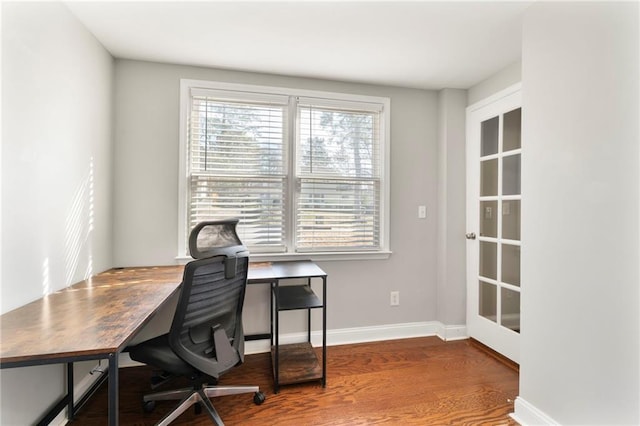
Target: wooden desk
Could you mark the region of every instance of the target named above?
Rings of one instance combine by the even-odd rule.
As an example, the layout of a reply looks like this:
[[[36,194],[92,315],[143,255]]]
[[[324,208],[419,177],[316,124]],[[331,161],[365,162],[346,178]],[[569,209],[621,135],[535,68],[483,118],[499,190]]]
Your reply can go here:
[[[0,316],[0,368],[8,368],[59,363],[67,363],[67,394],[38,424],[48,424],[68,405],[70,418],[75,412],[73,390],[73,361],[108,359],[109,411],[109,425],[118,425],[118,355],[132,338],[149,320],[153,315],[178,289],[182,279],[182,267],[150,267],[139,268],[113,269],[54,293]]]
[[[115,268],[104,272],[9,312],[0,317],[0,368],[8,368],[61,363],[67,363],[67,393],[38,424],[47,425],[67,406],[71,419],[84,400],[74,405],[73,384],[73,363],[78,361],[108,359],[108,374],[103,378],[108,378],[109,410],[109,425],[118,425],[118,356],[131,340],[173,294],[177,292],[182,280],[184,265],[151,267]],[[323,276],[326,285],[326,274],[311,262],[296,262],[250,263],[248,278],[250,284],[270,284],[277,287],[279,280],[289,278]],[[88,398],[102,382],[102,378],[87,393]],[[269,339],[272,333],[257,337]]]

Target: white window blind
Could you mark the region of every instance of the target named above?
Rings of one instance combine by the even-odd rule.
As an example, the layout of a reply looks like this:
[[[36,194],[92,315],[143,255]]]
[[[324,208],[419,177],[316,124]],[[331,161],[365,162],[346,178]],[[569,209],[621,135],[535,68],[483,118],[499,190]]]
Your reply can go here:
[[[239,219],[238,234],[254,257],[267,259],[303,256],[314,259],[384,258],[389,252],[388,201],[389,99],[375,97],[273,87],[189,80],[181,80],[181,164],[179,221],[182,232],[178,243],[180,256],[188,256],[187,239],[192,228],[201,221],[235,217]]]
[[[287,97],[280,102],[272,97],[253,96],[251,101],[245,100],[246,96],[211,97],[199,92],[192,92],[188,131],[189,185],[187,234],[198,223],[207,220],[235,217],[239,219],[238,232],[244,244],[253,251],[285,251],[285,212],[287,180]]]
[[[380,111],[377,105],[367,109],[347,109],[342,105],[323,106],[329,103],[301,99],[298,106],[296,181],[297,186],[295,215],[296,229],[296,246],[298,251],[324,251],[381,250],[380,234],[381,220],[380,204],[381,180],[379,118]]]

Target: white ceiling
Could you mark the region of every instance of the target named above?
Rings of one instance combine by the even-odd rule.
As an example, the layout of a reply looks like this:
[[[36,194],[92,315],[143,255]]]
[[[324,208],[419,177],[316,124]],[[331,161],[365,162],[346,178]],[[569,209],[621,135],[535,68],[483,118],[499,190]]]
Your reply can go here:
[[[531,3],[522,1],[475,1],[471,2],[399,1],[299,1],[281,2],[262,1],[141,2],[66,2],[69,8],[114,57],[268,73],[431,89],[450,88],[468,88],[508,65],[520,59],[522,18],[524,11]]]

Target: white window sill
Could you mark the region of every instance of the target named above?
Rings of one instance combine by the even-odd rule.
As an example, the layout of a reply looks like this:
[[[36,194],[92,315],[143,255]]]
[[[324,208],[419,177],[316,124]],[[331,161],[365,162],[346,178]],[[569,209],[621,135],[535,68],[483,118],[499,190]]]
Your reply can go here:
[[[263,262],[272,261],[304,260],[321,261],[341,261],[364,260],[384,260],[389,258],[393,252],[386,250],[384,251],[366,252],[338,252],[316,253],[272,253],[250,254],[250,260]],[[176,261],[181,264],[185,263],[193,259],[187,256],[177,256]]]

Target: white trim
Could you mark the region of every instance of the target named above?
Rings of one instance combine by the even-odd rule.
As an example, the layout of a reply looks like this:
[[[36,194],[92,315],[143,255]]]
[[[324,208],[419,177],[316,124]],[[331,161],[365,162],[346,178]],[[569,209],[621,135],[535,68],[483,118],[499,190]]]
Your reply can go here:
[[[66,409],[65,409],[57,416],[51,421],[50,426],[64,426],[68,424],[69,420],[67,414]]]
[[[297,98],[306,98],[325,105],[349,105],[371,111],[381,111],[379,128],[380,136],[384,141],[380,150],[380,163],[383,168],[381,193],[379,201],[380,213],[380,250],[372,252],[295,253],[291,251],[275,256],[271,253],[263,253],[251,256],[265,260],[278,260],[303,258],[317,260],[346,260],[387,259],[390,254],[390,151],[391,139],[390,122],[391,118],[390,109],[391,99],[386,97],[272,86],[267,86],[187,79],[180,79],[179,152],[178,215],[177,255],[176,259],[179,263],[187,258],[187,211],[189,162],[187,150],[188,138],[188,113],[190,109],[192,92],[203,94],[209,91],[235,91],[235,96],[243,99],[252,94],[258,94],[275,101],[285,96],[290,96],[289,106],[294,106]],[[288,230],[286,243],[292,251],[293,225],[293,208],[289,208],[286,212],[285,226]],[[294,139],[295,131],[294,124],[297,118],[292,114],[289,118],[288,141],[295,144]],[[288,179],[295,177],[295,169],[289,169]],[[295,151],[288,162],[295,164]],[[286,156],[290,155],[293,149],[287,149]],[[295,199],[289,194],[290,204]]]
[[[326,99],[342,99],[348,101],[362,102],[366,104],[377,103],[381,103],[388,108],[389,104],[389,98],[376,96],[362,95],[316,90],[299,89],[287,87],[271,86],[266,86],[247,84],[231,83],[214,81],[187,79],[180,79],[181,86],[191,87],[201,89],[211,89],[242,92],[271,94]]]
[[[95,374],[93,375],[89,373],[82,378],[78,384],[74,386],[74,404],[77,404],[84,395],[85,392],[100,378],[100,374]],[[55,426],[63,426],[69,423],[69,419],[68,414],[66,408],[65,408],[51,421],[50,425]],[[104,370],[104,374],[107,374],[106,367],[101,368],[100,363],[98,363],[90,370],[99,369]]]
[[[365,251],[359,252],[356,251],[352,252],[334,252],[320,253],[316,252],[300,253],[269,253],[251,254],[251,262],[271,262],[297,260],[328,261],[359,260],[383,260],[388,259],[391,255],[393,251]],[[177,264],[185,264],[194,258],[187,256],[177,256],[175,259]]]
[[[436,334],[440,338],[445,341],[463,340],[468,338],[467,330],[465,325],[446,325],[439,322],[438,330]]]
[[[328,99],[324,97],[307,97],[297,96],[297,105],[306,108],[311,106],[314,107],[320,107],[344,109],[356,111],[377,112],[382,112],[386,103],[382,102],[371,102],[355,101],[342,99],[338,100],[332,99]]]
[[[522,83],[518,82],[496,93],[473,104],[466,107],[467,113],[480,109],[514,93],[520,91],[522,87]]]
[[[556,425],[561,425],[545,413],[537,408],[533,405],[522,398],[523,397],[518,396],[515,401],[514,406],[515,412],[510,414],[510,417],[517,421],[520,425],[525,426],[543,425],[547,426]]]
[[[119,368],[134,367],[140,366],[144,366],[145,364],[131,359],[128,352],[120,352],[118,362]]]
[[[438,321],[421,322],[393,324],[376,326],[327,330],[327,346],[332,346],[392,340],[420,337],[439,336],[443,341],[466,339],[466,326],[446,326]],[[270,342],[265,340],[245,342],[245,354],[261,353],[270,351]],[[279,340],[281,344],[297,343],[306,341],[307,332],[281,334]],[[314,347],[320,347],[322,343],[322,332],[318,330],[311,332],[311,342]],[[441,333],[442,329],[446,331]]]
[[[391,224],[390,217],[390,206],[391,188],[390,184],[391,178],[391,165],[390,161],[391,143],[391,129],[390,98],[384,98],[384,105],[382,117],[380,125],[380,133],[385,138],[380,155],[382,156],[381,161],[383,168],[383,186],[380,196],[380,211],[381,217],[380,221],[383,231],[380,236],[380,244],[383,251],[390,251],[390,228]]]
[[[190,97],[201,97],[216,98],[216,100],[233,101],[239,102],[248,101],[252,103],[259,102],[264,102],[265,104],[286,106],[289,102],[289,96],[284,95],[268,94],[253,92],[244,92],[195,87],[190,87]]]
[[[415,322],[413,323],[406,323],[364,327],[348,328],[332,330],[327,330],[327,339],[328,345],[341,345],[389,340],[418,337],[431,336],[435,335],[437,329],[436,322]],[[319,342],[321,343],[321,332],[318,331]],[[313,341],[313,332],[312,334],[312,343]]]
[[[361,327],[327,330],[327,346],[333,346],[391,340],[422,337],[436,336],[445,341],[460,340],[468,338],[465,325],[445,325],[438,321],[419,322],[394,324],[365,327]],[[259,341],[245,341],[245,355],[270,352],[270,340],[259,340]],[[297,343],[306,341],[307,336],[306,332],[281,334],[279,340],[281,344]],[[127,367],[144,365],[130,359],[128,353],[120,353],[119,367]],[[322,331],[316,330],[311,333],[312,346],[319,347],[322,343]]]
[[[188,165],[187,147],[188,139],[188,113],[190,106],[190,96],[191,80],[180,79],[180,86],[179,130],[178,140],[179,144],[179,164],[178,187],[178,217],[177,238],[178,242],[177,247],[179,257],[187,253],[186,229],[187,217]]]
[[[297,101],[295,97],[291,96],[289,100],[289,108],[287,113],[288,119],[288,123],[287,132],[285,136],[285,170],[287,191],[286,195],[289,202],[285,201],[286,205],[295,205],[297,194],[294,177],[296,169],[296,163],[298,155],[298,145],[295,140],[297,135],[298,119]],[[295,232],[288,232],[289,229],[293,229],[294,227],[296,213],[295,209],[285,207],[284,218],[285,240],[285,253],[288,253],[295,245]]]

